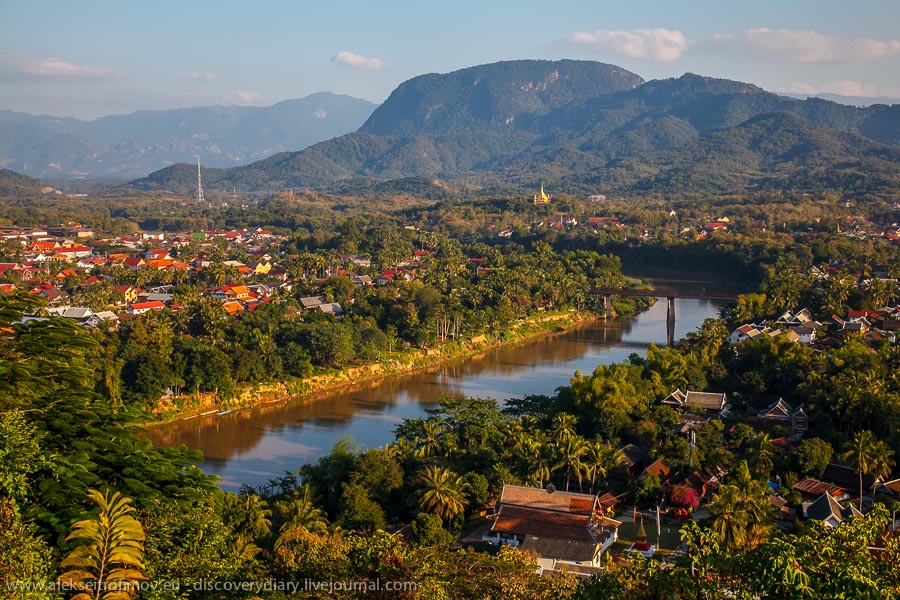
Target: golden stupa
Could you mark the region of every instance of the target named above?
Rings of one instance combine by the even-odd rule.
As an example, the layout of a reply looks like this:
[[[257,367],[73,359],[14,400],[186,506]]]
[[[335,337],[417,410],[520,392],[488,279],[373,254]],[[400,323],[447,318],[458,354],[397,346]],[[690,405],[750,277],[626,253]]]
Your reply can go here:
[[[545,193],[543,188],[543,184],[541,184],[540,192],[534,196],[533,201],[535,205],[546,205],[550,204],[551,196]]]

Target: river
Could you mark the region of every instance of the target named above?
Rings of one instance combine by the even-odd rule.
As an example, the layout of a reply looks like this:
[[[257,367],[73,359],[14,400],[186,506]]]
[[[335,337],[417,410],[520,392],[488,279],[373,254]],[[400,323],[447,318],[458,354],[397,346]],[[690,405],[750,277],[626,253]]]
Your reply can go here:
[[[567,385],[576,369],[589,374],[599,365],[623,361],[632,353],[644,353],[648,344],[666,345],[666,303],[664,299],[636,317],[595,322],[570,331],[487,352],[481,355],[440,366],[431,371],[355,386],[310,402],[289,401],[231,412],[227,415],[196,418],[150,429],[150,437],[158,447],[185,444],[205,454],[204,472],[221,477],[220,486],[234,492],[244,483],[255,487],[328,453],[338,439],[349,437],[362,448],[380,447],[393,441],[393,429],[404,419],[422,416],[440,400],[442,394],[490,397],[500,401],[529,394],[553,394],[557,387]],[[718,316],[718,304],[706,300],[678,299],[676,303],[676,340],[697,329],[705,318]],[[656,286],[671,286],[673,282],[654,280]]]

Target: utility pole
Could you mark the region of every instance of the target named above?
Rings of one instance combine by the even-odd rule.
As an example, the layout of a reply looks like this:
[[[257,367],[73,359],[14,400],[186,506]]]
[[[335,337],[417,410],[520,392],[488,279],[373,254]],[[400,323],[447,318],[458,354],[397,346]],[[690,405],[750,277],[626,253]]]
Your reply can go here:
[[[204,203],[204,197],[202,184],[200,158],[199,154],[194,156],[197,158],[197,205]]]
[[[694,451],[695,445],[695,432],[692,428],[689,433],[690,453],[690,468],[693,468]]]

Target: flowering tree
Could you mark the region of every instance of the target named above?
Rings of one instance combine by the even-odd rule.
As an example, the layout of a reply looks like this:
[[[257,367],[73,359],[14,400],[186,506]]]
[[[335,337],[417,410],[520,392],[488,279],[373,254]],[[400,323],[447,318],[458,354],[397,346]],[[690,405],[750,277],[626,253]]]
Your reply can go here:
[[[689,512],[695,510],[699,503],[696,492],[692,488],[682,485],[672,487],[669,500],[673,506],[687,509]]]

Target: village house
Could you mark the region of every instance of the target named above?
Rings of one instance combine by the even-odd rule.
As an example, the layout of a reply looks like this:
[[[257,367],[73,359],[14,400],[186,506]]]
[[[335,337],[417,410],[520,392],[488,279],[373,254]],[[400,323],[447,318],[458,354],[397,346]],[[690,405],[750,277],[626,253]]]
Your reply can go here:
[[[841,501],[849,499],[850,495],[845,488],[811,478],[804,478],[792,486],[792,489],[808,499],[815,499],[826,493],[835,499]]]
[[[826,527],[835,527],[839,525],[846,519],[852,516],[858,518],[863,516],[851,503],[846,507],[842,507],[836,498],[827,491],[822,494],[813,502],[803,504],[803,514],[805,518],[823,522]]]
[[[804,404],[800,404],[797,408],[793,408],[782,399],[780,398],[765,409],[758,412],[756,417],[769,427],[776,425],[782,425],[790,428],[792,435],[797,436],[801,436],[808,430],[809,420]]]
[[[483,541],[518,546],[523,550],[537,555],[542,572],[558,571],[570,567],[578,572],[578,567],[599,567],[603,553],[608,550],[618,538],[618,529],[621,523],[604,515],[604,506],[599,500],[599,496],[556,491],[551,485],[547,489],[508,485],[504,485],[494,523],[489,534],[484,534]]]
[[[325,299],[324,296],[313,296],[309,297],[301,297],[299,301],[302,307],[308,311],[315,310],[321,305],[325,303]]]
[[[166,307],[163,302],[156,300],[144,302],[136,303],[129,306],[128,310],[129,314],[136,316],[146,313],[152,310],[159,311]]]
[[[677,389],[662,400],[662,404],[670,406],[678,410],[697,410],[712,414],[720,414],[726,409],[727,403],[727,398],[725,393],[714,393],[690,391],[684,393]]]

